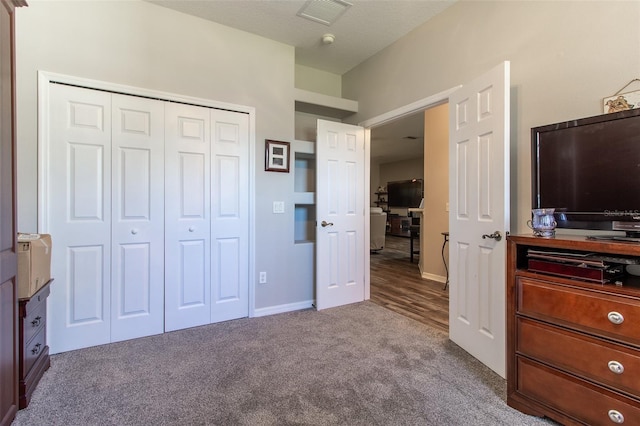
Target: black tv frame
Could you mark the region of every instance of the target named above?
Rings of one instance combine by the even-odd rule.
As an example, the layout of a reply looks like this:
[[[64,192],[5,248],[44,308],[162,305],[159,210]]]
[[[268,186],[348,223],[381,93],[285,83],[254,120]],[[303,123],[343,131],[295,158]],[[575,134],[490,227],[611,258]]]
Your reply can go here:
[[[417,208],[422,200],[424,195],[424,190],[423,179],[416,178],[408,180],[396,181],[387,182],[388,208]],[[392,193],[395,192],[391,189],[395,187],[401,188],[408,193],[412,195],[408,196],[404,194],[403,198],[407,199],[410,197],[410,201],[398,204],[394,204],[394,198],[400,197],[400,194],[393,198]]]
[[[540,164],[541,160],[539,151],[540,137],[546,133],[593,125],[614,123],[618,120],[634,120],[633,122],[619,121],[620,125],[640,126],[640,108],[606,114],[531,128],[531,186],[532,208],[558,207],[556,206],[548,206],[541,204]],[[640,238],[640,214],[619,216],[612,214],[608,215],[603,212],[594,211],[589,214],[578,215],[573,212],[564,212],[560,210],[555,212],[555,218],[559,228],[564,228],[590,230],[607,230],[624,231],[629,238]],[[640,151],[640,132],[638,132],[638,148]],[[618,153],[613,152],[609,155],[619,157]],[[640,194],[640,184],[637,189]],[[632,208],[630,211],[639,211]],[[611,188],[613,192],[617,188]],[[640,202],[638,207],[640,209]]]

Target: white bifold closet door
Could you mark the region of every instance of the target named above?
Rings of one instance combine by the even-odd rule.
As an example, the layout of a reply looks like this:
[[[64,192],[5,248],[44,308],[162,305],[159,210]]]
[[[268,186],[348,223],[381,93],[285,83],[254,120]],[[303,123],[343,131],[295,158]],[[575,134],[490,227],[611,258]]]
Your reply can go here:
[[[51,133],[49,199],[49,232],[53,238],[52,276],[56,279],[51,291],[49,327],[52,353],[159,333],[163,331],[164,241],[163,236],[164,214],[164,127],[164,114],[162,102],[54,84],[51,88]]]
[[[211,133],[212,158],[211,173],[212,215],[211,220],[213,231],[211,250],[212,289],[211,302],[211,322],[219,322],[248,316],[249,260],[249,169],[248,165],[249,151],[249,115],[222,110],[211,110]]]
[[[48,342],[53,353],[106,343],[110,342],[111,318],[110,304],[111,260],[111,94],[86,90],[53,84],[50,88],[50,144],[48,170],[50,178],[48,182],[48,232],[52,234],[52,247],[51,273],[55,280],[48,301]]]
[[[166,175],[165,179],[167,198],[175,201],[166,204],[165,243],[166,262],[165,269],[165,329],[170,331],[210,323],[211,268],[210,261],[211,224],[210,217],[211,201],[210,167],[211,169],[210,122],[208,108],[178,104],[167,104],[166,109]]]
[[[164,201],[164,107],[161,101],[114,94],[112,98],[112,186],[111,209],[112,213],[111,300],[111,342],[162,333],[164,328]]]
[[[168,331],[248,316],[248,161],[248,116],[244,114],[201,107],[173,103],[166,106],[166,195],[168,201],[166,206],[165,241],[166,262],[165,271],[165,329]]]
[[[50,127],[45,191],[47,228],[53,239],[52,275],[55,279],[48,305],[49,344],[53,353],[160,333],[166,331],[248,316],[248,255],[249,251],[248,208],[248,115],[244,114],[57,84],[50,84]]]

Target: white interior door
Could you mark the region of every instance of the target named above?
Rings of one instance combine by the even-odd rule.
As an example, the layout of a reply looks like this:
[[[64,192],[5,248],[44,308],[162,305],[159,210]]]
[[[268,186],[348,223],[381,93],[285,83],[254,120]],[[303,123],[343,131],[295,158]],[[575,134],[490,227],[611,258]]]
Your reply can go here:
[[[211,308],[210,273],[210,248],[211,242],[210,203],[210,108],[173,103],[168,103],[165,108],[166,118],[166,162],[166,180],[165,241],[166,264],[165,271],[165,330],[171,331],[210,323]]]
[[[112,315],[111,342],[162,333],[164,329],[164,102],[138,97],[113,94],[112,99],[112,239],[111,243],[112,257],[111,305]]]
[[[47,180],[50,203],[47,212],[49,225],[47,232],[52,234],[53,244],[51,268],[55,283],[51,288],[51,294],[48,300],[48,339],[52,354],[110,342],[111,222],[111,94],[104,92],[56,84],[50,84],[50,139],[51,143]]]
[[[316,254],[316,306],[318,310],[365,300],[365,258],[368,254],[368,249],[365,245],[365,213],[364,198],[365,178],[364,174],[365,166],[364,131],[362,127],[318,119],[316,150],[316,215],[317,219]]]
[[[249,304],[248,295],[249,277],[249,114],[220,110],[211,110],[211,224],[212,228],[211,267],[211,322],[224,321],[248,316]]]
[[[509,61],[504,63],[456,91],[449,99],[450,111],[450,174],[449,178],[450,218],[450,278],[449,331],[452,340],[501,376],[505,378],[505,275],[506,249],[505,234],[510,230],[509,217]]]

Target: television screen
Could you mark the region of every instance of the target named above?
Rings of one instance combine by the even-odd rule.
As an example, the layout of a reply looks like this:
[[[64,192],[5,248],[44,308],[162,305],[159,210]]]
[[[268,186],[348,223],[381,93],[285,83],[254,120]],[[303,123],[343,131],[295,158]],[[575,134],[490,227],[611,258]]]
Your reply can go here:
[[[423,197],[423,192],[422,179],[412,179],[412,180],[388,182],[387,186],[388,198],[388,203],[389,207],[400,208],[418,208]]]
[[[614,221],[640,222],[640,110],[631,110],[539,127],[532,129],[532,184],[533,208],[555,208],[558,227],[593,229],[615,229]]]

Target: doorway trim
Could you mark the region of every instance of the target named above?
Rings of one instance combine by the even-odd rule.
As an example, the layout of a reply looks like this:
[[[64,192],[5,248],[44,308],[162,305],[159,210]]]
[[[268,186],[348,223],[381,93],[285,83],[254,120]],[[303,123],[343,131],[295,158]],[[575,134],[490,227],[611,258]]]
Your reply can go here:
[[[38,232],[45,233],[49,228],[46,212],[50,206],[48,180],[49,149],[50,145],[49,137],[50,122],[49,124],[50,83],[60,83],[92,89],[166,101],[224,110],[248,114],[249,120],[249,215],[248,219],[249,231],[249,248],[248,317],[255,317],[255,280],[251,278],[255,276],[255,189],[256,157],[255,153],[256,129],[256,113],[254,107],[228,103],[167,92],[72,76],[40,70],[38,72],[37,104],[38,117],[37,121],[38,133],[37,165],[38,175],[37,190],[38,196],[37,216]]]
[[[404,117],[442,104],[448,102],[450,95],[463,86],[461,84],[403,106],[379,115],[361,122],[357,124],[365,129],[365,198],[364,202],[366,207],[371,205],[370,181],[371,167],[371,129]],[[370,256],[365,256],[365,300],[370,299]],[[368,240],[370,230],[369,215],[365,213],[365,234]],[[368,247],[370,242],[366,241]]]

